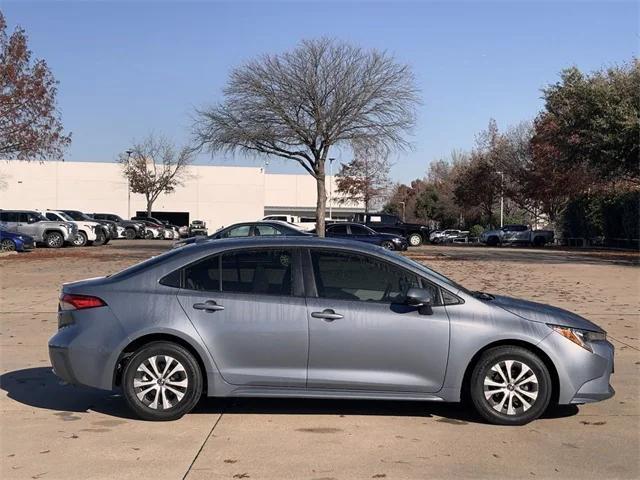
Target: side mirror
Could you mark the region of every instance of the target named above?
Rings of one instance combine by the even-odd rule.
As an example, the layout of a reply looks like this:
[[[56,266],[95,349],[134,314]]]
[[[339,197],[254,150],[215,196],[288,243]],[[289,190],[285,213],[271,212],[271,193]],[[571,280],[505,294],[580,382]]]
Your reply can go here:
[[[433,314],[432,309],[433,298],[431,292],[425,289],[419,288],[410,288],[407,292],[405,297],[405,301],[407,305],[419,308],[418,309],[420,314],[427,315]]]

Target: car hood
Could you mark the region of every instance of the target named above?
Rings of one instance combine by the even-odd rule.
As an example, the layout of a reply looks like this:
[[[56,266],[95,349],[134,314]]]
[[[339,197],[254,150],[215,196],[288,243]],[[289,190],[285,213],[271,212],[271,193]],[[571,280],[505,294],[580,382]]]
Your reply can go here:
[[[518,316],[527,320],[543,323],[559,325],[574,328],[601,332],[605,331],[594,323],[574,313],[560,308],[545,304],[503,296],[495,296],[490,303]]]

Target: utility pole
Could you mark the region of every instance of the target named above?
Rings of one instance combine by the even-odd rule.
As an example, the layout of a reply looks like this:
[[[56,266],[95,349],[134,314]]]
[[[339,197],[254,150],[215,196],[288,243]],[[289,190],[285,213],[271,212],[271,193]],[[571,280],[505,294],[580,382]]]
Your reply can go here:
[[[504,193],[503,189],[504,181],[504,173],[505,172],[501,171],[496,172],[501,175],[501,180],[500,201],[500,228],[504,227],[503,226],[504,210]]]
[[[128,200],[127,209],[127,219],[128,221],[131,217],[130,213],[131,213],[130,209],[131,205],[131,197],[130,172],[128,172],[127,179]],[[132,150],[128,150],[125,152],[127,155],[127,167],[129,170],[130,166],[130,157],[133,152]]]
[[[405,214],[405,209],[406,203],[403,201],[398,202],[402,205],[402,219],[404,223],[406,221]]]

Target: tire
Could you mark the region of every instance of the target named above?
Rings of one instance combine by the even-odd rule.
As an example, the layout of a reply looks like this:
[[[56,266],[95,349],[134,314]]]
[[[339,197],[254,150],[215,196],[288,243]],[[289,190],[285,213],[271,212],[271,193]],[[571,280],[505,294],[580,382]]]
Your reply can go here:
[[[88,239],[86,233],[79,231],[76,236],[72,243],[75,247],[83,247],[87,245],[88,241]]]
[[[153,239],[154,237],[154,236],[153,232],[149,231],[148,230],[145,234],[145,238],[148,239]]]
[[[136,415],[145,420],[158,421],[176,420],[192,410],[200,399],[203,391],[203,382],[202,373],[197,361],[192,354],[182,347],[176,344],[168,342],[154,342],[140,348],[131,358],[125,368],[122,385],[127,404]],[[177,368],[179,369],[170,377],[162,378],[166,364],[170,356],[169,374]],[[153,365],[155,361],[156,369],[160,375],[156,375]],[[144,382],[142,386],[135,385],[140,382]],[[162,383],[156,381],[157,376]],[[173,392],[181,393],[182,397]]]
[[[423,241],[422,236],[418,233],[413,233],[408,236],[407,240],[410,246],[416,247],[421,245]]]
[[[499,240],[497,236],[492,236],[487,239],[487,245],[493,247],[498,246],[499,242]]]
[[[501,346],[485,351],[475,365],[470,381],[469,390],[472,402],[478,413],[490,423],[498,425],[524,425],[539,417],[544,413],[551,399],[552,385],[550,374],[544,362],[532,352],[524,348],[516,346]],[[487,391],[497,392],[487,397]],[[505,385],[502,390],[498,385]]]
[[[136,237],[136,233],[134,229],[132,228],[128,228],[126,229],[125,230],[125,236],[127,240],[134,240]]]
[[[381,243],[381,247],[387,250],[391,250],[391,251],[395,250],[395,246],[392,241],[390,241],[386,240],[388,241],[384,241]]]
[[[94,247],[95,246],[101,246],[105,244],[107,242],[106,237],[102,230],[98,230],[96,233],[96,238],[93,242]]]
[[[536,237],[534,237],[533,241],[533,245],[536,247],[542,247],[546,244],[546,240],[544,237],[540,236]]]
[[[50,248],[60,248],[64,246],[64,239],[63,235],[59,232],[50,232],[45,235],[45,244]]]
[[[15,251],[17,247],[14,241],[10,239],[5,239],[0,242],[0,251]]]

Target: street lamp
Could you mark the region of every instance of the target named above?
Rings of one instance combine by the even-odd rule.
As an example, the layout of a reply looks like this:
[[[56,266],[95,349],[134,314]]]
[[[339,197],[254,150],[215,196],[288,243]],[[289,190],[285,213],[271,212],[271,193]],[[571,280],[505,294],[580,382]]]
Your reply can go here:
[[[333,171],[332,166],[334,159],[336,158],[333,157],[329,158],[330,168],[330,183],[329,188],[330,186],[329,199],[329,218],[331,221],[332,217],[332,204],[333,182]]]
[[[503,191],[504,177],[504,172],[502,171],[495,172],[501,175],[501,180],[500,201],[500,228],[504,227],[503,226],[504,210],[504,195]]]
[[[131,218],[130,212],[131,200],[130,170],[130,157],[133,152],[132,150],[128,150],[125,152],[127,155],[127,169],[129,170],[127,176],[127,182],[128,198],[127,215],[127,219]]]

